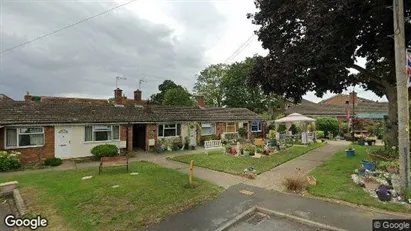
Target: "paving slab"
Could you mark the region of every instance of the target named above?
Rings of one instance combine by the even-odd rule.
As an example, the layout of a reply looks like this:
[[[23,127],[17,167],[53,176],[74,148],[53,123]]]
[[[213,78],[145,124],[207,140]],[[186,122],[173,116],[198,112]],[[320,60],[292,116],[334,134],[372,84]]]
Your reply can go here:
[[[284,191],[285,189],[283,183],[285,178],[290,176],[294,176],[298,174],[302,175],[306,175],[318,166],[325,162],[332,156],[339,151],[345,149],[349,143],[344,141],[329,141],[329,143],[324,146],[311,151],[305,154],[287,162],[257,176],[257,178],[253,180],[249,180],[244,183],[246,184],[272,190]]]
[[[340,204],[332,203],[325,201],[296,195],[292,195],[242,184],[238,184],[229,188],[216,199],[196,208],[191,209],[167,218],[160,223],[147,228],[148,231],[158,231],[163,230],[176,231],[185,230],[189,231],[193,230],[200,231],[216,230],[240,214],[249,209],[256,206],[306,219],[342,229],[356,231],[372,230],[372,219],[402,219],[407,218],[402,216],[395,216]],[[239,192],[243,190],[254,192],[252,195],[245,195]]]

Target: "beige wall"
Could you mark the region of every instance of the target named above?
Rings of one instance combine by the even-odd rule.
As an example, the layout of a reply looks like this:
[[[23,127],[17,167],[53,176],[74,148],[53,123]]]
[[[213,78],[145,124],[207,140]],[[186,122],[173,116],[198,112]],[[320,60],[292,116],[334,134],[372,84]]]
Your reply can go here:
[[[85,142],[85,126],[75,125],[71,126],[56,126],[55,129],[57,131],[64,128],[71,128],[71,136],[70,153],[68,157],[64,156],[59,156],[58,152],[57,154],[56,152],[56,157],[63,158],[74,158],[92,156],[91,152],[90,152],[92,148],[98,145],[103,144],[112,144],[117,145],[118,148],[126,148],[126,141],[120,141],[104,142],[106,141],[100,142],[102,141],[96,142]],[[59,145],[57,143],[57,136],[56,139],[55,145]]]

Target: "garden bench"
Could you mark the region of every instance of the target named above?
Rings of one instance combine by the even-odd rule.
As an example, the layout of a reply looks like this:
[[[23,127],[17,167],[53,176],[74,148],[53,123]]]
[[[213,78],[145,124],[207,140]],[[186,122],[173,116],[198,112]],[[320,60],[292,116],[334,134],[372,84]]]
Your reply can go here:
[[[204,141],[204,145],[206,154],[208,154],[208,150],[217,149],[222,149],[224,148],[221,142],[221,140],[210,140],[208,141]]]
[[[128,156],[118,156],[116,157],[101,157],[100,161],[99,170],[99,174],[102,172],[103,166],[107,167],[122,166],[126,166],[127,173],[128,171],[128,164],[129,164],[128,160]]]

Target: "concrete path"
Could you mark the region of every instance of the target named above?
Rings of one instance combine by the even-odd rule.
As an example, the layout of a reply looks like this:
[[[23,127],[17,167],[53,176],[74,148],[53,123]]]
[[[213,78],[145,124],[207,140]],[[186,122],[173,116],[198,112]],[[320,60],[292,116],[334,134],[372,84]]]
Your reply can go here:
[[[284,179],[288,176],[292,176],[298,174],[307,175],[311,171],[321,164],[327,160],[337,152],[346,148],[349,144],[349,142],[341,141],[326,141],[329,143],[327,145],[311,151],[303,155],[298,157],[259,175],[256,179],[245,181],[246,184],[263,188],[268,189],[280,191],[285,191],[283,184]]]
[[[405,217],[390,215],[361,209],[343,205],[305,197],[277,192],[242,184],[238,184],[229,188],[216,199],[201,206],[175,215],[167,218],[159,224],[147,228],[148,231],[166,230],[173,231],[187,230],[206,231],[216,230],[223,225],[248,209],[252,207],[257,206],[282,213],[289,214],[302,218],[343,229],[353,231],[359,231],[372,230],[372,219],[404,219]],[[255,193],[252,195],[245,195],[240,193],[240,190],[245,190]]]

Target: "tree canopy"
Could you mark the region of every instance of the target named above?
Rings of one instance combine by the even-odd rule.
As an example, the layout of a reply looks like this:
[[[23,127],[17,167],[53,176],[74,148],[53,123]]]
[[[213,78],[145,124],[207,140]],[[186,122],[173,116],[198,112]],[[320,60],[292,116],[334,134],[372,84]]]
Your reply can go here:
[[[321,97],[328,90],[334,93],[340,93],[349,86],[358,84],[380,96],[386,95],[390,103],[389,116],[394,125],[391,129],[389,143],[396,143],[397,127],[396,103],[397,99],[396,87],[394,41],[392,37],[394,33],[392,5],[392,0],[381,0],[377,1],[365,0],[337,0],[333,1],[313,0],[255,0],[255,4],[258,11],[253,14],[247,14],[253,23],[260,26],[256,33],[264,48],[270,52],[266,57],[259,57],[256,64],[249,77],[249,84],[254,85],[260,85],[265,92],[272,92],[299,100],[308,91],[315,91],[317,96]],[[408,20],[406,24],[406,45],[411,48],[411,24]],[[406,17],[411,16],[411,4],[406,4]],[[357,61],[360,57],[366,59],[365,66],[358,65]],[[355,69],[355,74],[349,71]]]
[[[193,106],[193,101],[191,97],[191,95],[188,91],[181,87],[176,87],[166,91],[164,98],[163,104],[165,105],[182,106]]]
[[[163,83],[158,86],[158,91],[159,89],[160,93],[153,94],[151,97],[151,100],[156,104],[163,104],[164,98],[165,100],[165,95],[167,91],[174,88],[181,87],[182,89],[182,86],[178,85],[171,80],[165,80]]]
[[[225,75],[229,65],[223,64],[215,64],[209,66],[202,71],[200,73],[197,77],[196,83],[194,87],[196,94],[204,96],[206,103],[207,107],[219,107],[223,106],[222,103],[224,95],[224,91],[221,87],[221,82]]]

